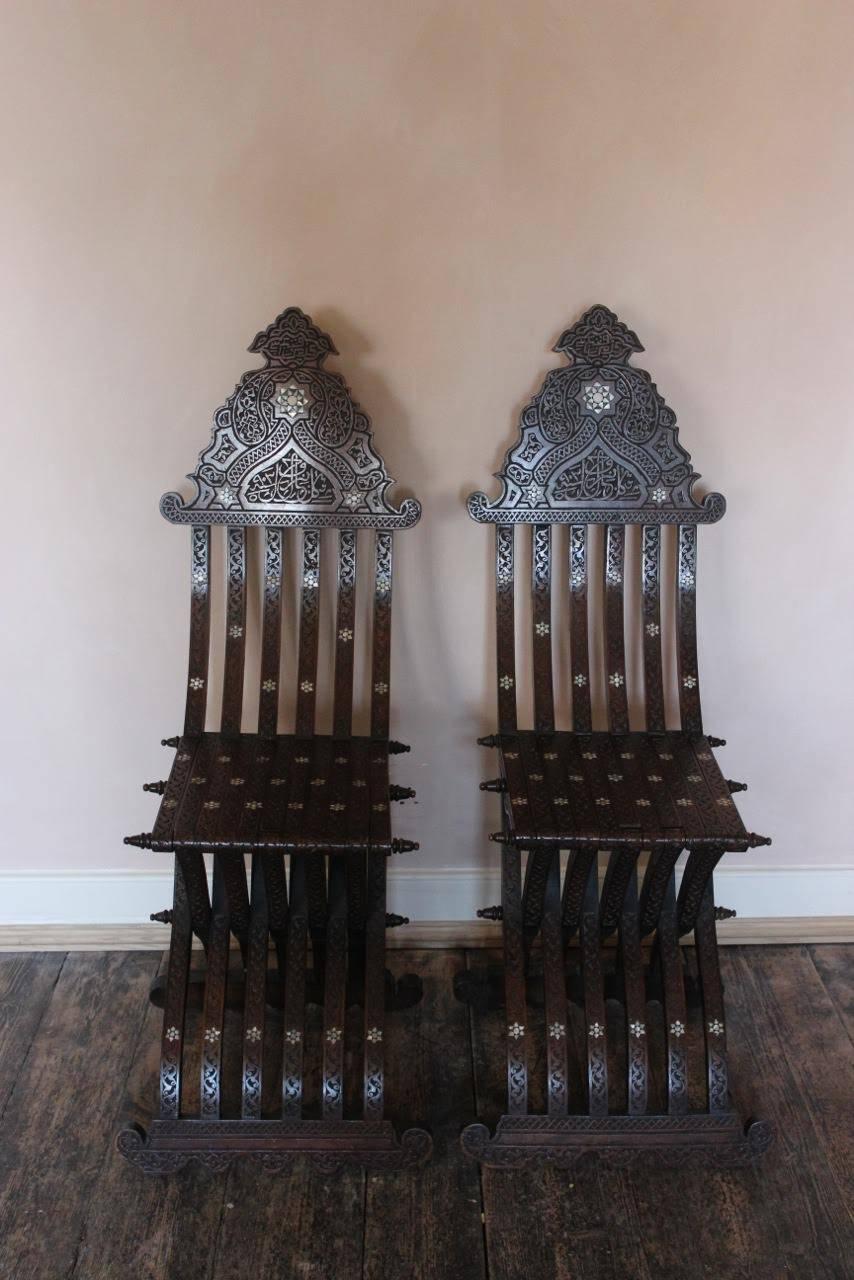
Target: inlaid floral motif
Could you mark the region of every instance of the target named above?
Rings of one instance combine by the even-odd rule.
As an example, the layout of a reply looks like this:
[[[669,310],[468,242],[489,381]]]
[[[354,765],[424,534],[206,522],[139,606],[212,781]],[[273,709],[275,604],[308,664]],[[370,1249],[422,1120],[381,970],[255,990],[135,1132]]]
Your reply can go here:
[[[524,1025],[514,1022],[508,1026],[508,1033],[509,1037],[515,1040],[519,1039],[524,1035],[525,1029]]]
[[[353,630],[345,627],[338,630],[338,638],[343,642],[350,642],[353,638]]]
[[[332,1044],[336,1044],[342,1039],[342,1032],[341,1028],[332,1026],[326,1032],[326,1040]]]
[[[600,1039],[604,1034],[605,1027],[597,1021],[593,1021],[588,1028],[588,1036],[592,1039]]]
[[[302,692],[307,693],[311,693],[314,689],[314,682],[307,680],[303,680],[300,684],[300,688]]]
[[[573,682],[578,688],[584,687],[587,683],[587,678],[583,673],[578,673],[573,677]]]
[[[708,1022],[708,1030],[711,1035],[719,1036],[723,1034],[724,1030],[724,1026],[723,1022],[717,1019],[713,1019]]]
[[[262,690],[267,693],[270,693],[275,691],[277,687],[277,682],[273,679],[266,679],[262,684]]]
[[[639,1021],[634,1021],[629,1024],[629,1030],[632,1036],[636,1038],[640,1038],[644,1037],[646,1032],[645,1025]]]
[[[685,1032],[685,1026],[679,1019],[670,1024],[670,1034],[675,1038],[679,1038],[683,1036]]]
[[[243,627],[235,624],[229,627],[228,634],[230,638],[235,639],[242,637],[243,633]]]
[[[650,807],[651,803],[648,799],[644,798],[640,798],[635,800],[636,806],[645,807]]]
[[[625,682],[624,676],[620,673],[612,673],[609,677],[609,682],[611,686],[619,688],[623,686]]]
[[[542,637],[548,635],[550,632],[550,624],[541,621],[536,623],[535,629],[538,636]]]
[[[370,1027],[366,1033],[366,1039],[368,1042],[373,1044],[382,1042],[383,1037],[383,1033],[381,1028],[375,1027]]]
[[[688,689],[692,689],[696,687],[697,683],[696,677],[692,675],[686,675],[683,679],[683,686]]]
[[[374,684],[373,688],[376,693],[380,695],[384,695],[388,693],[389,687],[387,683],[382,681],[379,681]]]
[[[511,689],[514,684],[514,678],[506,674],[501,676],[499,683],[502,689],[507,690]]]
[[[245,1038],[249,1041],[255,1043],[261,1040],[262,1035],[261,1031],[257,1026],[253,1026],[246,1031]]]
[[[558,1040],[562,1039],[565,1035],[565,1026],[559,1022],[553,1022],[549,1024],[548,1030],[550,1038]]]
[[[165,1034],[166,1039],[172,1044],[180,1038],[180,1032],[178,1028],[174,1026],[170,1026]]]
[[[203,808],[207,810],[216,810],[220,808],[220,802],[215,800],[209,800],[204,802]]]
[[[211,1027],[205,1030],[204,1035],[204,1040],[210,1044],[215,1044],[220,1040],[221,1032],[219,1028]]]
[[[288,1028],[285,1034],[286,1042],[292,1045],[300,1043],[302,1036],[301,1030],[293,1028]]]
[[[189,683],[190,688],[195,691],[201,690],[204,686],[205,682],[203,678],[196,676],[190,678]]]
[[[660,634],[660,628],[658,623],[648,623],[645,628],[646,634],[649,636],[654,638]]]

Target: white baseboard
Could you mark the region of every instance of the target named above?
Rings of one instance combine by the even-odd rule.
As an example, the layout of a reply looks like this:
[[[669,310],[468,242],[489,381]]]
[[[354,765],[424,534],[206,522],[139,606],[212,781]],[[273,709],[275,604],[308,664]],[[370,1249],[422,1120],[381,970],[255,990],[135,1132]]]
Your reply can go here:
[[[128,870],[112,872],[60,871],[0,873],[0,950],[59,949],[160,948],[166,943],[167,929],[147,921],[150,914],[171,905],[172,879],[170,872]],[[805,866],[758,869],[724,863],[715,873],[717,902],[738,911],[737,919],[720,926],[721,942],[785,942],[854,941],[854,867]],[[499,938],[499,929],[474,917],[477,909],[500,901],[500,884],[497,872],[471,868],[411,868],[392,866],[389,870],[389,910],[411,917],[412,924],[389,933],[389,944],[403,946],[490,946]]]

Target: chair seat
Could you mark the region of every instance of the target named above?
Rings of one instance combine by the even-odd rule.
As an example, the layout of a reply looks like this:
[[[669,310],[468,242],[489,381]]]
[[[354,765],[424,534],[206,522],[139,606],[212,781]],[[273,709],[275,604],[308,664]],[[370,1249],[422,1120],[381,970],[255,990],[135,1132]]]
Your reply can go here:
[[[335,739],[329,736],[298,737],[289,735],[267,738],[251,734],[234,736],[208,733],[180,739],[154,830],[153,848],[302,850],[323,852],[390,845],[388,742],[362,737]]]
[[[521,732],[500,735],[499,750],[505,789],[506,826],[518,845],[548,841],[576,845],[586,843],[649,846],[657,842],[680,843],[686,848],[715,844],[736,850],[748,847],[749,837],[706,737],[685,732],[612,734],[559,732],[548,734]]]

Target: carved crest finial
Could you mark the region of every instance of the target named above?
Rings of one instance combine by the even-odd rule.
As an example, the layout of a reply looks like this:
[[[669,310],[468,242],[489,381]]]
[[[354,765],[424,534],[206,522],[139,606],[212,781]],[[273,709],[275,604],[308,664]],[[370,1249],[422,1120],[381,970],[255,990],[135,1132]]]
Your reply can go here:
[[[288,307],[266,329],[258,333],[249,348],[250,352],[263,354],[269,362],[297,366],[308,364],[320,365],[328,354],[338,354],[329,334],[324,333],[299,307]]]
[[[560,352],[570,359],[575,358],[584,363],[595,365],[626,362],[633,352],[642,352],[644,348],[635,334],[608,307],[598,304],[587,310],[576,323],[564,331],[552,350]]]
[[[420,516],[420,504],[408,498],[395,508],[385,495],[393,483],[374,445],[370,420],[355,401],[341,376],[322,367],[326,355],[338,353],[331,339],[298,307],[289,307],[255,338],[249,350],[264,355],[266,364],[246,372],[230,396],[215,413],[213,434],[192,475],[197,495],[186,504],[177,493],[164,494],[160,504],[163,515],[173,523],[358,528],[394,528],[411,526]]]
[[[550,370],[536,396],[522,411],[518,439],[508,452],[498,478],[502,484],[501,497],[491,502],[482,492],[471,495],[467,506],[474,520],[493,523],[706,523],[721,519],[726,505],[720,494],[709,494],[701,503],[691,493],[697,476],[688,453],[679,440],[676,419],[647,372],[630,364],[631,354],[644,350],[636,334],[605,306],[595,305],[562,334],[554,349],[567,357],[570,365]]]

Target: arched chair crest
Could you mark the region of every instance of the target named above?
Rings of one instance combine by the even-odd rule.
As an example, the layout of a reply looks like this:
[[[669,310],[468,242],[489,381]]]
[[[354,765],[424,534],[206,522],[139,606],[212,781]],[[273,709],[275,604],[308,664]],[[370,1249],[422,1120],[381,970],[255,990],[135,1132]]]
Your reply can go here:
[[[646,372],[629,363],[642,348],[637,336],[606,307],[594,306],[555,345],[569,363],[551,371],[521,417],[520,432],[499,473],[502,494],[494,501],[476,492],[467,505],[474,520],[496,525],[497,734],[480,741],[499,750],[500,776],[483,787],[502,793],[502,830],[491,837],[502,845],[502,905],[484,913],[503,920],[507,1043],[508,1110],[493,1138],[481,1124],[464,1131],[463,1148],[485,1163],[512,1165],[542,1159],[570,1165],[586,1152],[622,1162],[644,1153],[660,1161],[730,1163],[750,1158],[769,1143],[768,1126],[757,1123],[745,1132],[728,1094],[722,990],[718,966],[712,871],[722,854],[771,842],[746,831],[731,795],[742,786],[724,779],[702,726],[696,632],[697,526],[718,521],[726,509],[721,495],[692,496],[697,475],[679,438],[675,417]],[[519,730],[515,605],[517,580],[515,525],[531,526],[530,570],[533,730]],[[699,967],[707,1107],[689,1112],[688,1012],[679,937],[693,930]],[[528,1092],[532,1014],[527,991],[534,939],[541,940],[545,1020],[547,1115],[529,1115]],[[584,1004],[585,1088],[576,1099],[569,1082],[567,977]],[[650,1110],[653,1011],[660,1007],[666,1101],[663,1114]],[[639,612],[628,608],[626,540],[629,527],[638,526]],[[675,525],[673,613],[663,610],[663,536]],[[572,726],[556,723],[555,675],[564,679],[571,700]],[[568,617],[561,617],[551,592],[556,573],[565,575]],[[675,680],[679,726],[667,728],[668,674]],[[622,1079],[609,1079],[609,1041],[619,1040]],[[619,1028],[606,1015],[606,991],[617,995],[624,1010]],[[569,525],[565,562],[555,563],[556,526]],[[642,679],[633,682],[626,638],[642,655]],[[569,663],[555,669],[556,640],[568,631]],[[683,850],[689,854],[677,896],[674,866]],[[603,690],[602,725],[596,725],[594,690]],[[662,658],[672,642],[676,660],[671,674]],[[602,667],[589,636],[602,636]],[[653,942],[652,963],[644,964],[643,943]],[[460,995],[476,998],[470,983],[459,981]],[[602,947],[616,933],[616,952]],[[602,547],[591,531],[603,525]],[[562,874],[560,852],[569,854]]]
[[[146,785],[163,796],[153,830],[125,843],[176,854],[173,908],[158,915],[172,930],[167,979],[154,994],[164,1005],[160,1077],[160,1113],[146,1134],[134,1127],[119,1135],[121,1152],[147,1172],[169,1172],[194,1159],[216,1168],[236,1156],[255,1155],[274,1168],[302,1155],[325,1168],[347,1163],[386,1169],[418,1164],[430,1153],[429,1135],[413,1128],[399,1142],[384,1115],[385,998],[412,1002],[418,990],[394,991],[383,964],[386,917],[386,857],[418,847],[391,835],[390,803],[415,793],[389,783],[389,755],[409,748],[389,740],[390,642],[394,531],[414,526],[421,514],[417,501],[389,502],[390,479],[373,444],[370,423],[339,375],[322,367],[334,344],[299,308],[288,308],[251,344],[265,364],[247,372],[215,415],[213,436],[193,473],[194,498],[165,494],[160,509],[169,521],[191,527],[191,622],[185,718],[168,781]],[[373,593],[369,667],[370,733],[353,735],[357,554],[362,537],[373,538]],[[316,732],[322,575],[331,547],[321,544],[323,529],[337,530],[332,734]],[[247,533],[253,525],[263,530],[257,731],[243,732],[247,631]],[[286,538],[299,538],[299,623],[294,724],[280,734]],[[225,607],[222,698],[218,731],[207,731],[211,658],[211,538],[217,525],[224,525]],[[320,1097],[308,1096],[306,1003],[323,1004]],[[242,997],[241,1070],[233,1090],[224,1076],[227,1007]],[[345,1048],[353,1050],[362,1072],[360,1118],[345,1118]],[[205,948],[206,966],[196,991],[189,971],[193,934]],[[199,1057],[198,1107],[185,1073],[196,1049]],[[229,972],[230,937],[238,943],[241,973]],[[345,1012],[356,1003],[364,1013],[356,1036]],[[212,896],[203,862],[213,854]],[[201,1020],[192,1018],[193,995],[200,996]],[[305,967],[309,941],[314,965]],[[249,885],[244,857],[251,854]]]

